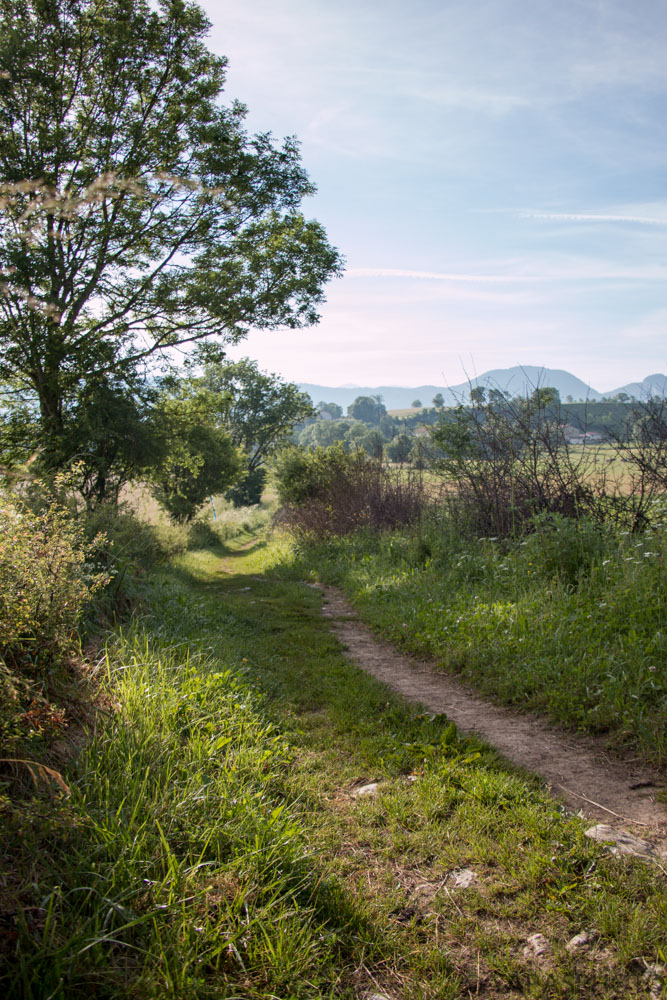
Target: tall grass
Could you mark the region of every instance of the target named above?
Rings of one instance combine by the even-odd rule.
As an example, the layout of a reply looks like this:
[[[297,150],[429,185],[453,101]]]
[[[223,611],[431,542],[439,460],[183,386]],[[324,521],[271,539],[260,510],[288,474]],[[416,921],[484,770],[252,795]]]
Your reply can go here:
[[[281,778],[291,755],[285,741],[261,715],[255,698],[244,681],[202,650],[175,638],[174,630],[187,615],[188,629],[201,625],[207,608],[173,590],[161,592],[155,617],[122,633],[109,647],[101,667],[112,685],[119,709],[103,723],[69,775],[72,797],[55,802],[43,796],[16,812],[5,799],[6,834],[2,853],[24,877],[12,887],[18,920],[2,948],[14,971],[1,977],[8,997],[170,996],[192,998],[210,996],[313,996],[311,984],[329,976],[338,945],[335,922],[326,928],[327,886],[319,883],[301,836],[281,793]]]
[[[644,963],[662,960],[665,899],[660,872],[628,859],[606,857],[604,848],[585,839],[581,820],[568,816],[532,781],[507,769],[490,748],[461,737],[442,715],[431,719],[348,662],[321,613],[320,594],[304,585],[298,564],[279,570],[287,548],[240,536],[235,546],[190,552],[150,579],[142,619],[112,637],[97,670],[111,697],[86,738],[78,731],[79,757],[62,770],[72,795],[59,786],[19,798],[0,788],[1,853],[4,876],[0,902],[0,994],[13,998],[146,997],[308,1000],[323,997],[351,1000],[377,992],[426,1000],[455,1000],[464,995],[551,997],[644,997]],[[547,970],[522,957],[526,936],[536,928],[549,937],[555,952]],[[598,950],[578,958],[564,948],[571,935],[590,926],[600,933]],[[477,886],[458,892],[450,878],[464,866],[474,868]],[[350,790],[373,777],[379,784],[377,796],[356,798]],[[423,563],[428,539],[404,536]]]
[[[667,531],[659,520],[642,536],[555,516],[537,518],[533,533],[518,539],[462,538],[445,517],[425,519],[419,527],[383,533],[365,532],[301,549],[299,569],[344,587],[367,619],[409,652],[434,658],[444,669],[456,672],[481,690],[509,704],[545,712],[564,725],[606,734],[611,745],[631,744],[658,765],[667,762],[667,604],[665,586]]]

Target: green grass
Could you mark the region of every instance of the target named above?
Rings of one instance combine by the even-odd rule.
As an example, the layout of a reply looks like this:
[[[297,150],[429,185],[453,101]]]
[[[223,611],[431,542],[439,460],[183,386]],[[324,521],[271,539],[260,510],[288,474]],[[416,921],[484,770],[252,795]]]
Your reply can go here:
[[[241,534],[231,548],[189,552],[155,577],[146,595],[143,617],[111,640],[101,666],[117,708],[98,720],[95,735],[64,775],[72,790],[70,799],[41,793],[2,801],[4,886],[0,916],[4,926],[2,983],[9,997],[90,997],[359,998],[369,990],[409,998],[510,997],[645,997],[644,963],[664,960],[667,897],[661,869],[613,857],[583,837],[584,822],[566,815],[532,780],[508,767],[488,747],[460,737],[444,717],[429,718],[350,665],[320,612],[320,595],[299,580],[286,543]],[[540,931],[554,950],[543,966],[523,955],[527,935]],[[590,952],[574,957],[563,948],[569,937],[587,927],[599,935]],[[469,889],[455,889],[449,873],[467,866],[477,877]],[[380,782],[377,797],[354,799],[354,786],[370,779]]]
[[[426,523],[419,528],[383,534],[359,533],[321,546],[303,546],[293,572],[343,586],[364,618],[404,650],[436,660],[445,670],[457,673],[480,690],[508,704],[545,713],[564,726],[606,734],[611,746],[631,745],[658,766],[667,762],[667,604],[665,586],[667,533],[661,524],[640,537],[600,533],[590,525],[557,521],[516,542],[493,539],[467,540],[453,536],[445,521]]]

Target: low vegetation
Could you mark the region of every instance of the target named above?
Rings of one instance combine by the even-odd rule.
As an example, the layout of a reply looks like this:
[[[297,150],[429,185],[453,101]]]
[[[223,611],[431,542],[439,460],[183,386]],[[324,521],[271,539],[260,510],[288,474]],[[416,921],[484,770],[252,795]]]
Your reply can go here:
[[[298,448],[286,449],[276,463],[275,478],[281,507],[276,520],[301,536],[323,538],[345,534],[363,527],[384,528],[413,522],[433,501],[422,474],[392,470],[369,458],[364,451],[347,452],[339,443],[327,449],[319,448],[310,451]]]
[[[596,732],[662,765],[665,761],[664,502],[667,411],[658,399],[637,410],[622,399],[595,414],[623,472],[621,489],[611,488],[608,468],[587,473],[587,411],[562,410],[553,390],[537,388],[528,401],[475,388],[469,406],[445,410],[442,394],[401,420],[389,416],[380,397],[358,397],[344,420],[340,406],[312,403],[292,384],[224,353],[251,329],[301,328],[316,323],[326,283],[344,264],[320,224],[301,215],[301,201],[315,191],[300,162],[298,142],[245,131],[243,104],[221,105],[226,60],[206,50],[207,19],[195,2],[150,4],[147,0],[0,0],[0,108],[7,154],[0,165],[0,841],[0,991],[11,1000],[187,998],[241,1000],[388,997],[640,998],[660,988],[667,909],[663,866],[611,857],[529,777],[509,768],[492,749],[460,736],[446,718],[406,705],[350,664],[322,618],[316,578],[343,585],[368,619],[404,648],[431,655],[492,695]],[[262,499],[273,462],[285,535],[270,537]],[[165,358],[183,345],[190,345],[182,366]],[[148,496],[160,517],[136,516]],[[578,462],[565,430],[585,448]],[[584,946],[567,947],[578,932],[587,932]],[[300,445],[275,458],[290,438]],[[543,934],[540,956],[529,945]]]
[[[660,766],[667,762],[667,696],[664,568],[667,552],[665,525],[656,519],[651,530],[640,536],[603,531],[590,522],[548,516],[537,519],[533,533],[516,539],[461,537],[444,518],[430,517],[416,526],[382,534],[367,532],[301,547],[298,559],[299,572],[343,587],[365,619],[403,649],[432,659],[489,695],[516,706],[541,711],[567,727],[605,734],[613,746],[631,745]]]
[[[134,996],[351,998],[371,992],[436,999],[480,994],[492,997],[644,997],[648,988],[647,969],[664,958],[660,929],[667,918],[662,871],[635,860],[617,859],[584,838],[581,819],[566,816],[533,780],[508,769],[488,747],[460,738],[445,717],[427,718],[348,663],[320,613],[319,593],[303,584],[284,544],[241,533],[231,547],[190,551],[154,576],[139,620],[111,636],[95,670],[113,705],[98,715],[92,741],[61,770],[67,788],[46,785],[2,801],[5,884],[3,891],[3,986],[8,997]],[[532,958],[526,939],[539,931],[549,942],[547,959]],[[579,953],[566,950],[567,940],[586,929],[592,942]],[[372,778],[378,794],[355,798],[355,789]]]
[[[546,713],[564,725],[597,733],[660,766],[665,764],[665,527],[657,479],[641,532],[622,528],[616,517],[569,516],[540,503],[537,491],[500,534],[480,537],[474,490],[459,489],[455,477],[393,470],[340,445],[331,449],[288,449],[275,465],[275,486],[290,535],[266,536],[269,511],[261,506],[235,509],[219,495],[191,522],[148,524],[112,505],[76,506],[71,487],[40,496],[6,492],[2,583],[3,731],[0,795],[4,871],[0,916],[4,926],[2,987],[10,998],[100,996],[356,998],[377,990],[390,997],[454,998],[483,992],[490,997],[641,997],[658,982],[667,900],[662,868],[612,857],[584,837],[584,821],[566,814],[532,779],[511,769],[488,747],[460,736],[444,716],[429,718],[350,665],[320,614],[320,595],[303,581],[325,580],[343,586],[365,618],[402,648],[433,658],[494,698]],[[482,455],[466,460],[482,479],[496,467]],[[529,938],[539,932],[547,942],[543,957],[531,953]],[[565,946],[580,931],[589,935],[580,952]],[[357,789],[371,781],[375,793],[358,798]]]

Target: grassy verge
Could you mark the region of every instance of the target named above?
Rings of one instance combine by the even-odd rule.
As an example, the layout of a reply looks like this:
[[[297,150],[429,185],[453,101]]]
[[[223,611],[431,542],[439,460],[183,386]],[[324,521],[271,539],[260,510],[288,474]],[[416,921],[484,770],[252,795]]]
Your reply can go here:
[[[664,960],[667,899],[662,871],[614,857],[584,838],[582,821],[564,815],[533,781],[509,769],[487,747],[459,738],[445,718],[427,718],[349,664],[320,614],[320,595],[278,566],[285,554],[254,537],[239,535],[233,552],[219,548],[188,553],[153,580],[143,619],[111,641],[103,665],[118,709],[99,722],[94,739],[64,775],[72,796],[36,794],[27,802],[3,801],[3,986],[10,997],[354,998],[381,991],[392,998],[527,997],[647,997],[646,965]],[[550,945],[542,959],[524,954],[527,938],[539,931]],[[582,952],[568,952],[565,942],[584,928],[596,937]],[[378,782],[377,795],[356,798],[353,789],[370,780]]]
[[[382,534],[360,532],[325,545],[302,548],[296,571],[343,587],[366,620],[407,651],[435,659],[446,670],[456,672],[480,690],[509,704],[541,711],[565,726],[606,734],[611,745],[631,745],[652,762],[664,766],[667,758],[667,605],[665,586],[667,532],[661,524],[643,536],[602,534],[584,523],[557,521],[516,542],[493,539],[465,540],[452,534],[445,523],[426,523],[419,528]]]

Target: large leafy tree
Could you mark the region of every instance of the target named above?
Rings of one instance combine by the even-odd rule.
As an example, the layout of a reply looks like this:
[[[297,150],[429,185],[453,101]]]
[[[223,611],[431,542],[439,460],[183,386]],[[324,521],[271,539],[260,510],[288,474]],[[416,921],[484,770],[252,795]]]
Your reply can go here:
[[[309,396],[299,390],[296,384],[287,382],[274,374],[261,371],[255,362],[246,357],[236,362],[206,363],[200,384],[215,397],[225,402],[223,422],[229,431],[232,440],[246,455],[246,473],[242,480],[230,490],[229,498],[239,505],[259,502],[265,478],[265,462],[290,435],[295,424],[313,415],[314,410]]]
[[[383,416],[386,414],[386,409],[382,401],[382,396],[359,396],[347,407],[347,415],[356,420],[371,424],[378,424]]]
[[[250,328],[298,327],[315,322],[324,282],[342,266],[319,223],[304,219],[299,203],[314,190],[301,165],[295,139],[278,144],[267,134],[251,136],[245,130],[243,105],[221,106],[226,60],[209,53],[203,41],[209,25],[198,5],[183,0],[35,0],[0,0],[0,383],[19,386],[37,402],[43,454],[59,462],[68,408],[75,406],[82,381],[95,386],[108,373],[121,380],[124,367],[134,372],[139,361],[164,348],[213,336],[234,343]]]
[[[228,489],[244,472],[244,457],[221,422],[227,406],[227,401],[191,382],[167,379],[160,393],[153,416],[158,448],[151,475],[153,493],[172,518],[180,523],[192,520],[208,496]]]

